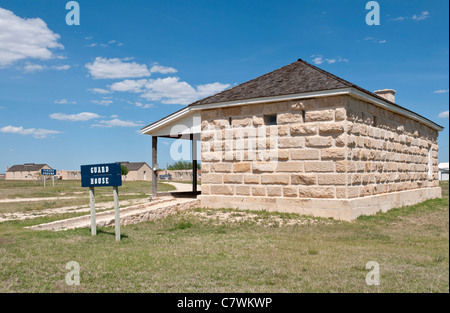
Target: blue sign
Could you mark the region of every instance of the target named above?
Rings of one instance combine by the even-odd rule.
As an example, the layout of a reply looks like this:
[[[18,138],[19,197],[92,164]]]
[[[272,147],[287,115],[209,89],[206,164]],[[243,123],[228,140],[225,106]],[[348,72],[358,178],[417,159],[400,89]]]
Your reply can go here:
[[[121,186],[122,182],[121,175],[97,175],[95,176],[83,176],[81,177],[82,187],[104,187],[117,186]]]
[[[121,167],[119,163],[110,163],[106,164],[82,165],[81,168],[81,179],[82,187],[99,187],[118,186],[122,186]]]
[[[56,170],[54,169],[41,169],[41,175],[48,175],[52,176],[56,175]]]
[[[121,173],[121,167],[119,163],[110,163],[106,164],[83,165],[81,167],[81,175],[83,176],[104,175],[120,175]]]

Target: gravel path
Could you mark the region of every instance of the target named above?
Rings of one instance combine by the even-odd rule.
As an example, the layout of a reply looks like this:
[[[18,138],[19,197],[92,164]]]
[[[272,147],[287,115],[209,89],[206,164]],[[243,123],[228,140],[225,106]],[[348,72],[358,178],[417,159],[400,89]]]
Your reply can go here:
[[[2,199],[1,198],[0,203],[6,203],[21,202],[25,202],[44,201],[53,201],[70,199],[79,198],[79,197],[74,196],[70,196],[68,197],[53,197],[33,198],[24,198],[6,199]]]
[[[192,185],[191,183],[187,183],[169,182],[165,182],[165,183],[173,185],[176,189],[176,191],[192,191]],[[200,192],[201,190],[201,185],[197,185],[197,188]]]
[[[0,214],[0,222],[14,220],[20,220],[29,219],[56,214],[71,213],[86,212],[90,211],[88,198],[86,198],[86,205],[82,206],[79,205],[75,206],[69,206],[57,208],[24,212],[4,213]],[[68,196],[64,197],[53,197],[31,198],[0,199],[0,203],[30,202],[41,201],[56,201],[80,198],[79,196]],[[141,198],[139,199],[133,199],[120,201],[120,206],[122,207],[148,203],[148,198]],[[192,184],[187,183],[167,182],[175,187],[177,191],[192,191]],[[96,210],[102,210],[112,208],[114,204],[113,201],[104,202],[96,203]],[[201,186],[198,184],[198,190],[201,191]],[[130,193],[126,195],[133,195]]]

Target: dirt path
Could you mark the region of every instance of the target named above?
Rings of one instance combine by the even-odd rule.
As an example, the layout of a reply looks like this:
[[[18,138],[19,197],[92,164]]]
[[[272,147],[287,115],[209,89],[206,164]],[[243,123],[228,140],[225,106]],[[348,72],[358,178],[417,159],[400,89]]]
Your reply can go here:
[[[51,197],[31,198],[24,198],[4,199],[0,199],[0,203],[5,203],[24,202],[47,201],[67,200],[71,199],[82,198],[86,196],[67,196],[65,197]],[[119,195],[141,195],[138,193],[122,193]],[[83,194],[83,192],[79,193],[77,192],[74,194]]]
[[[177,213],[181,206],[187,204],[196,205],[198,200],[194,199],[177,199],[168,197],[166,198],[163,197],[156,200],[144,204],[125,207],[120,209],[120,220],[122,225],[127,225],[127,223],[133,223],[140,222],[159,217],[164,217],[168,215],[172,209],[172,214]],[[79,228],[90,227],[91,223],[91,215],[84,215],[78,217],[46,223],[29,227],[29,228],[41,230],[62,230]],[[96,214],[96,222],[97,226],[112,226],[115,222],[115,214],[114,210],[109,210]]]
[[[90,210],[88,197],[86,199],[86,205],[68,206],[64,207],[41,210],[29,211],[25,212],[3,213],[0,214],[0,222],[15,220],[33,219],[34,218],[57,214],[72,213],[89,212]],[[53,197],[31,198],[0,199],[0,203],[30,202],[45,201],[55,201],[75,199],[81,197],[73,196]],[[148,198],[142,198],[138,199],[133,199],[120,201],[120,206],[123,207],[141,204],[148,203]],[[173,182],[167,182],[175,187],[177,191],[192,191],[192,184]],[[104,210],[113,208],[113,200],[108,202],[104,202],[96,203],[96,210]],[[137,195],[132,193],[121,194],[124,195]],[[199,185],[197,190],[201,190],[201,186]]]
[[[43,210],[39,210],[26,212],[4,213],[0,215],[0,222],[15,220],[33,219],[34,218],[57,214],[71,213],[88,212],[90,211],[89,200],[87,200],[87,205],[83,206],[70,206]],[[148,198],[143,198],[139,199],[135,199],[119,201],[121,207],[136,205],[146,203],[148,203]],[[114,207],[114,201],[104,202],[96,203],[96,211],[110,209]]]
[[[21,202],[25,202],[44,201],[54,201],[70,199],[78,198],[80,198],[75,196],[71,196],[69,197],[54,197],[34,198],[22,198],[6,199],[2,199],[1,198],[0,203],[6,203]]]
[[[176,189],[176,191],[192,191],[192,185],[191,183],[187,183],[169,182],[164,182],[171,185],[173,185]],[[198,185],[197,188],[200,192],[201,190],[201,185]]]

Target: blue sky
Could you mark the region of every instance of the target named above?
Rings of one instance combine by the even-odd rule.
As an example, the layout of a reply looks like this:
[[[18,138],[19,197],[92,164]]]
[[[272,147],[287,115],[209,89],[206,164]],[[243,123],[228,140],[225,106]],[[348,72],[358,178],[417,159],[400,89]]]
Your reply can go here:
[[[151,161],[151,137],[137,134],[140,128],[165,116],[200,98],[246,81],[293,62],[301,58],[368,90],[391,88],[397,91],[395,102],[446,127],[439,137],[439,161],[446,162],[449,158],[448,112],[449,108],[449,1],[380,1],[381,26],[368,26],[365,21],[367,1],[231,1],[111,1],[80,1],[80,25],[66,25],[66,1],[56,0],[38,1],[0,0],[0,172],[4,172],[6,166],[28,162],[45,163],[57,169],[78,169],[81,164],[123,161]],[[159,140],[159,166],[174,162],[169,157],[169,140]]]

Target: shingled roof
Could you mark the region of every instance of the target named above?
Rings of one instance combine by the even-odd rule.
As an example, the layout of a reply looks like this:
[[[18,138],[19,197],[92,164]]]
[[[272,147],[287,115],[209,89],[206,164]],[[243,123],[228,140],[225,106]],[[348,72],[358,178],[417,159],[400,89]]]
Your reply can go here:
[[[8,172],[27,171],[38,171],[45,167],[45,166],[49,166],[46,164],[38,164],[30,163],[26,163],[22,165],[14,165],[6,171]]]
[[[136,171],[140,169],[140,168],[146,164],[146,162],[117,162],[120,163],[125,166],[126,166],[129,171]]]
[[[236,101],[243,101],[253,99],[262,99],[272,97],[312,93],[317,92],[324,92],[341,89],[351,88],[386,103],[402,112],[406,111],[441,130],[443,127],[420,115],[412,111],[374,93],[358,86],[319,68],[299,58],[297,61],[271,72],[218,93],[192,103],[186,107],[166,117],[141,129],[147,129],[163,120],[175,115],[183,112],[187,109],[201,109],[203,105],[213,105]]]
[[[219,93],[200,100],[193,103],[191,105],[199,105],[249,99],[274,96],[336,89],[349,87],[353,87],[354,85],[340,78],[318,68],[300,59],[298,61],[251,80]]]

